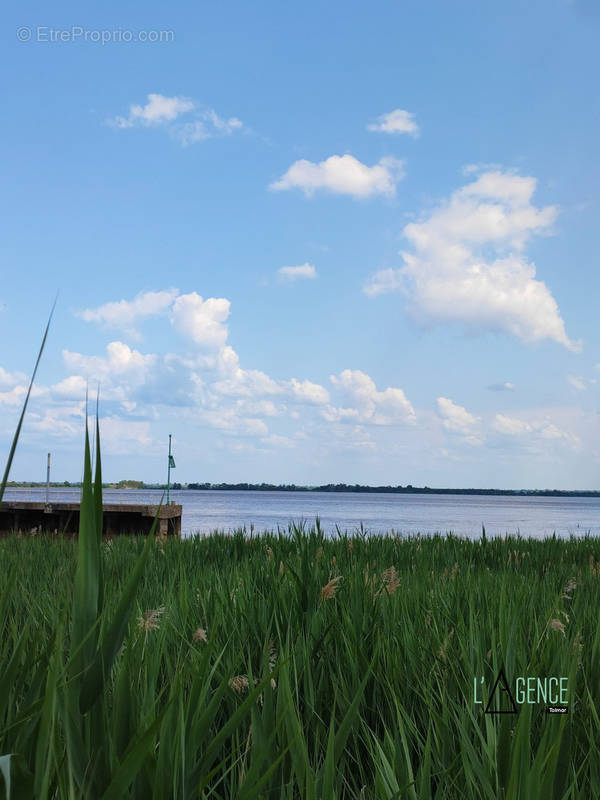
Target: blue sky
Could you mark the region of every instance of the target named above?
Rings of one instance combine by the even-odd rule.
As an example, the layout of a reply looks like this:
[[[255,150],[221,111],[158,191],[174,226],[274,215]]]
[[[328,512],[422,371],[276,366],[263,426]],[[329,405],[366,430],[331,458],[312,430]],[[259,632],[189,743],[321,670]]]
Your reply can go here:
[[[5,13],[3,159],[0,395],[2,448],[7,450],[49,308],[58,289],[56,314],[13,473],[14,479],[44,479],[45,453],[52,450],[55,479],[80,478],[85,388],[100,385],[105,477],[164,480],[166,439],[172,432],[180,481],[352,482],[440,486],[596,488],[600,469],[598,299],[599,104],[597,95],[599,14],[592,0],[486,3],[467,1],[340,3],[105,3],[94,9],[71,3],[21,5]]]

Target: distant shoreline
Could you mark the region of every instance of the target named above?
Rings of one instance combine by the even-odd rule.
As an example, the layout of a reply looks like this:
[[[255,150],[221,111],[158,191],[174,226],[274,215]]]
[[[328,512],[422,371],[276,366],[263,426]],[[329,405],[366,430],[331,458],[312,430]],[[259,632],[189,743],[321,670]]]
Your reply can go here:
[[[330,484],[314,486],[302,486],[293,484],[279,485],[263,483],[259,484],[239,483],[193,483],[185,484],[175,483],[170,486],[172,491],[227,491],[272,492],[312,492],[357,493],[410,494],[500,496],[572,497],[600,497],[600,490],[512,489],[439,488],[406,486],[373,486],[354,484]],[[103,485],[104,489],[141,490],[157,490],[166,489],[166,484],[146,484],[140,481],[121,481],[117,483],[108,483]],[[44,488],[46,484],[38,482],[9,482],[6,488]],[[80,489],[81,483],[50,483],[51,489]]]

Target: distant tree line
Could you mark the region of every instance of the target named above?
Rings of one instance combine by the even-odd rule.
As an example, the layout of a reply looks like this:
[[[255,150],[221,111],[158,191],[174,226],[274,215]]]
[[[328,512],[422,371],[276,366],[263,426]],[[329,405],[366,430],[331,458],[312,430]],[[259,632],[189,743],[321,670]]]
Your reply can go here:
[[[253,484],[249,483],[192,483],[187,484],[186,488],[192,490],[266,491],[296,492],[300,491],[313,492],[389,493],[402,494],[442,494],[465,495],[503,495],[516,496],[520,495],[593,497],[600,496],[600,491],[590,490],[567,490],[533,489],[518,490],[506,489],[481,489],[469,488],[463,489],[447,488],[415,487],[409,484],[405,486],[398,485],[372,486],[358,484],[334,483],[312,486],[301,486],[293,484],[281,484],[277,485],[268,483]]]
[[[399,494],[473,495],[492,496],[541,496],[600,497],[600,490],[512,489],[482,489],[468,488],[464,489],[448,488],[415,487],[409,484],[405,486],[398,485],[372,486],[358,484],[332,483],[314,486],[303,486],[294,484],[248,483],[227,483],[193,482],[186,484],[176,482],[171,484],[171,490],[251,491],[306,492],[388,493]],[[116,483],[105,483],[103,488],[124,489],[166,489],[166,483],[147,483],[135,480],[123,480]],[[44,486],[42,482],[20,482],[10,481],[6,486],[30,488]],[[49,484],[54,488],[78,488],[82,484],[65,482]]]

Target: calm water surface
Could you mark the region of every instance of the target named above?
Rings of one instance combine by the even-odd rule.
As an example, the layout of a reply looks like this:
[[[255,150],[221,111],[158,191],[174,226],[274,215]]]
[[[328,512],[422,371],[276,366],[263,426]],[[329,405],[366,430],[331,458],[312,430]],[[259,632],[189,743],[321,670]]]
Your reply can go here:
[[[480,535],[483,523],[488,535],[519,534],[532,537],[582,535],[589,532],[600,536],[600,498],[499,496],[431,495],[402,495],[374,493],[201,491],[172,491],[171,500],[183,505],[182,532],[186,535],[222,530],[228,531],[253,525],[256,532],[286,528],[290,522],[304,520],[311,525],[318,514],[325,531],[335,534],[336,524],[343,531],[351,532],[362,526],[372,534],[393,531],[404,534],[452,532],[462,536],[475,537]],[[161,490],[104,490],[104,502],[125,503],[159,503]],[[5,500],[44,500],[44,488],[30,489],[6,489]],[[79,490],[50,489],[50,500],[74,502],[79,499]]]

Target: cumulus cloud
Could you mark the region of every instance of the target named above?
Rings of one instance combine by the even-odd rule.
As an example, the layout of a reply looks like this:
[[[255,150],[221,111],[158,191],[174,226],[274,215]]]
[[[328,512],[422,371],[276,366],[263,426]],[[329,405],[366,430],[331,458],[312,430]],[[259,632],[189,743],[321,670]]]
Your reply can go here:
[[[536,208],[531,202],[537,180],[507,172],[491,171],[483,174],[459,190],[421,221],[408,224],[403,231],[414,251],[402,253],[404,266],[400,269],[379,271],[364,286],[365,293],[371,296],[402,288],[409,297],[415,315],[424,321],[460,322],[475,330],[493,330],[506,332],[529,344],[550,338],[576,353],[581,350],[581,344],[568,337],[556,302],[547,286],[536,278],[536,268],[522,253],[532,235],[548,233],[557,215],[556,207]]]
[[[308,380],[299,381],[293,377],[290,382],[292,394],[298,401],[309,404],[320,405],[328,403],[330,399],[329,393],[324,387],[319,384],[314,383]]]
[[[437,400],[438,412],[442,420],[443,425],[446,430],[459,435],[470,445],[480,445],[483,441],[480,430],[481,419],[468,412],[464,407],[454,403],[450,398],[440,397]]]
[[[122,300],[107,303],[95,308],[90,308],[77,312],[77,316],[88,322],[94,322],[121,329],[127,333],[136,337],[139,335],[135,327],[136,322],[146,317],[161,313],[167,310],[178,295],[178,289],[171,289],[155,292],[150,291],[139,293],[132,301]]]
[[[174,289],[167,292],[141,294],[133,301],[121,301],[85,311],[85,317],[91,321],[126,325],[143,315],[166,314],[172,326],[194,345],[195,352],[187,356],[144,354],[122,342],[110,342],[105,356],[89,356],[65,350],[62,355],[65,366],[74,373],[51,389],[53,398],[73,397],[84,391],[88,380],[100,381],[103,399],[129,413],[157,415],[157,404],[199,410],[201,419],[210,426],[228,432],[243,435],[266,436],[268,427],[257,416],[274,417],[285,411],[285,406],[268,400],[270,396],[292,394],[291,388],[271,378],[262,371],[242,368],[236,351],[227,343],[230,302],[224,298],[204,298],[195,292],[179,295]]]
[[[492,422],[492,428],[498,433],[509,437],[533,439],[541,439],[555,441],[568,445],[572,450],[579,450],[582,442],[578,436],[562,428],[549,418],[526,420],[510,417],[498,412]]]
[[[585,381],[582,377],[570,374],[567,377],[569,384],[578,391],[585,391],[586,387]]]
[[[388,425],[402,423],[415,423],[416,415],[413,407],[402,389],[389,387],[382,391],[378,391],[372,378],[362,371],[346,369],[337,376],[333,375],[329,377],[333,385],[344,394],[349,405],[342,407],[327,406],[323,412],[323,416],[330,421],[338,421],[351,420],[362,422],[367,422],[377,425]]]
[[[365,285],[363,290],[367,295],[372,297],[381,294],[404,289],[406,284],[405,276],[402,269],[387,268],[389,269],[378,270],[371,276]]]
[[[231,346],[226,346],[219,352],[217,363],[221,379],[214,384],[214,389],[220,394],[237,397],[242,396],[252,397],[281,394],[283,390],[279,384],[262,371],[243,369],[240,365],[238,355]]]
[[[128,117],[117,116],[114,122],[118,128],[128,128],[138,125],[148,126],[165,124],[174,120],[181,115],[194,110],[194,104],[190,99],[179,96],[170,97],[155,93],[151,93],[147,95],[148,102],[144,105],[130,105]]]
[[[200,113],[197,119],[183,124],[175,129],[174,134],[179,141],[185,146],[220,136],[228,136],[243,128],[243,123],[236,117],[231,117],[226,119],[221,117],[212,109],[209,109]]]
[[[29,425],[33,430],[43,433],[45,440],[49,435],[60,439],[81,435],[82,423],[85,418],[85,402],[74,403],[46,408],[42,414],[33,411],[29,414],[30,418]]]
[[[118,116],[110,122],[113,126],[123,129],[139,126],[150,127],[162,126],[168,129],[169,133],[184,146],[216,137],[228,136],[244,127],[242,121],[236,117],[223,118],[212,108],[199,109],[191,99],[180,96],[170,97],[155,93],[150,93],[146,105],[131,105],[127,117]],[[193,118],[185,122],[179,122],[179,117],[193,113]]]
[[[370,123],[367,127],[369,131],[386,133],[391,134],[408,134],[414,137],[418,137],[420,132],[413,113],[400,109],[396,109],[390,112],[380,115],[374,123]]]
[[[392,196],[396,193],[396,184],[403,176],[403,162],[394,158],[383,158],[376,164],[372,166],[365,165],[349,154],[341,156],[335,154],[322,162],[316,163],[303,159],[295,162],[280,179],[270,184],[270,190],[277,191],[299,188],[308,197],[320,190],[328,193],[346,195],[362,199],[377,195]]]
[[[85,396],[88,385],[87,380],[81,375],[71,375],[50,387],[50,392],[52,397],[58,399],[73,399],[82,400]]]
[[[505,382],[497,383],[489,385],[488,388],[489,390],[498,392],[509,391],[514,391],[516,387],[514,383],[506,381]]]
[[[287,282],[293,282],[299,279],[314,279],[318,276],[314,265],[307,262],[298,266],[286,266],[279,268],[278,273],[280,280]]]
[[[122,419],[116,416],[104,417],[101,421],[102,443],[103,451],[109,454],[119,454],[130,455],[132,450],[136,452],[147,450],[153,445],[153,441],[150,430],[150,423],[146,421],[135,421]]]
[[[204,298],[195,292],[192,293],[178,296],[173,303],[170,315],[173,326],[181,333],[199,346],[208,349],[218,349],[224,347],[228,334],[228,330],[225,324],[230,312],[230,301],[224,298]]]
[[[283,448],[288,449],[293,448],[297,446],[297,442],[289,437],[278,434],[272,434],[260,440],[261,442],[268,447],[275,449],[279,449]]]
[[[207,350],[218,350],[224,346],[228,335],[228,330],[225,323],[230,313],[230,301],[224,298],[204,298],[197,293],[180,294],[176,288],[161,291],[140,293],[132,301],[124,300],[110,302],[96,308],[83,310],[76,314],[86,321],[99,323],[118,328],[138,339],[139,334],[135,327],[136,322],[146,317],[167,313],[174,328],[197,345]]]
[[[202,412],[203,418],[213,427],[227,433],[242,436],[258,436],[263,437],[268,435],[268,429],[264,421],[258,418],[249,418],[241,416],[234,407],[206,410]]]
[[[15,406],[22,405],[27,390],[25,386],[21,385],[18,385],[9,390],[0,392],[0,405]]]
[[[23,373],[19,372],[11,373],[0,366],[0,389],[12,388],[19,383],[23,383],[27,380],[27,376]]]
[[[251,417],[277,417],[281,416],[283,409],[282,405],[269,399],[248,397],[241,397],[236,400],[235,406],[241,414]]]
[[[98,356],[88,356],[67,350],[62,351],[63,360],[68,369],[75,371],[76,375],[71,377],[68,384],[64,381],[57,385],[59,393],[75,390],[81,383],[81,376],[94,380],[102,381],[106,377],[118,375],[136,376],[141,382],[145,379],[149,370],[157,363],[158,357],[153,354],[144,354],[119,341],[113,341],[106,346],[107,353],[106,357]]]
[[[493,429],[499,433],[511,436],[519,436],[529,432],[532,430],[532,426],[526,422],[516,418],[512,418],[502,414],[496,414],[492,423]]]

